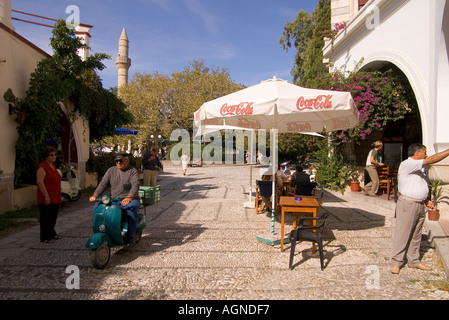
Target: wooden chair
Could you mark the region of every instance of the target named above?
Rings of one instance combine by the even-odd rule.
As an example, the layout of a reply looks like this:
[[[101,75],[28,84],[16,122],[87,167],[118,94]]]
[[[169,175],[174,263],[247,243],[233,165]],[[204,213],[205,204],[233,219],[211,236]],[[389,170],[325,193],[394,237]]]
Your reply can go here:
[[[320,208],[323,203],[324,191],[324,190],[322,187],[318,192],[318,194],[316,194],[316,187],[313,191],[313,197],[315,197],[320,206]],[[298,225],[299,222],[298,221],[299,219],[304,217],[304,213],[292,213],[293,217],[294,226]],[[308,224],[312,225],[313,221],[305,221],[306,225]],[[310,196],[305,196],[308,197]]]
[[[262,198],[263,197],[271,198],[272,194],[272,181],[266,181],[256,180],[256,195],[255,200],[256,214],[258,214],[263,211],[264,207],[269,204],[265,204]]]
[[[386,166],[381,166],[383,167],[377,167],[377,171],[379,179],[379,189],[382,193],[386,193],[388,197],[388,201],[390,198],[390,194],[394,192],[394,177],[392,176],[390,167]]]
[[[318,192],[317,194],[316,189],[315,187],[314,194],[315,198],[316,196],[317,201],[320,205],[321,206],[323,204],[324,190],[322,187]]]
[[[296,194],[296,187],[294,187],[290,185],[284,185],[284,195],[287,196],[295,196]]]

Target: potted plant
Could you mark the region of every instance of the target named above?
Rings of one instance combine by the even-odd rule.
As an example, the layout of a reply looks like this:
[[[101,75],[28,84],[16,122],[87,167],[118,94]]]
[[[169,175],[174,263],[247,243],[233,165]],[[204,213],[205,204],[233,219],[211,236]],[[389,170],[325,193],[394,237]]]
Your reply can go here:
[[[432,221],[438,221],[439,219],[439,214],[440,210],[438,208],[439,203],[444,203],[449,204],[449,197],[443,195],[443,191],[441,186],[442,182],[442,180],[434,180],[432,181],[431,181],[429,185],[430,185],[431,200],[432,201],[434,205],[434,209],[428,209],[428,219]]]
[[[359,177],[360,175],[356,167],[352,167],[352,171],[350,176],[351,182],[351,191],[354,192],[359,192],[360,190],[360,184]]]
[[[346,185],[350,184],[352,193],[353,192],[359,192],[360,190],[360,183],[358,179],[359,177],[359,173],[357,169],[354,165],[344,165],[340,172]]]

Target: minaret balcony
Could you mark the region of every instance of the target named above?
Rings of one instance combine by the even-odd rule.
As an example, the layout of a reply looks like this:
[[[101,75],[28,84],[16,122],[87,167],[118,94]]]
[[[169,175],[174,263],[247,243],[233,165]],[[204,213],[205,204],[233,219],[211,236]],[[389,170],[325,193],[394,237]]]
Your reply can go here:
[[[120,56],[116,58],[116,64],[122,64],[130,66],[131,64],[131,59],[124,56]]]

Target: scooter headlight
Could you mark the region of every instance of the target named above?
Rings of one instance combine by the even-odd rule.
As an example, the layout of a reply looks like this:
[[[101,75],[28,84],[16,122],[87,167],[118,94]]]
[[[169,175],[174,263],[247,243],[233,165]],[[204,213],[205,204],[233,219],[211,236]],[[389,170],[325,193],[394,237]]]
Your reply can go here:
[[[101,202],[106,205],[110,204],[111,202],[111,198],[107,195],[103,195],[101,199]]]

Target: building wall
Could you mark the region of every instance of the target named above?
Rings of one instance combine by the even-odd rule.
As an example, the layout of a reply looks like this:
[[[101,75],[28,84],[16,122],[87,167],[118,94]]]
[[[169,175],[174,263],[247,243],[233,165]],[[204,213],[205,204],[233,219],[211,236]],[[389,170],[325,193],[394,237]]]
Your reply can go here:
[[[3,172],[0,182],[0,213],[7,211],[12,209],[13,202],[12,195],[14,175],[15,155],[15,143],[18,137],[16,128],[17,124],[14,120],[15,115],[9,115],[8,103],[3,99],[3,94],[10,88],[17,97],[24,97],[25,95],[30,75],[35,69],[39,61],[47,57],[46,53],[33,46],[2,23],[0,23],[0,106],[0,133],[1,139],[0,168]]]
[[[407,77],[415,93],[421,116],[423,135],[423,143],[428,147],[428,154],[432,154],[449,148],[449,133],[446,122],[449,117],[449,109],[447,105],[449,98],[449,61],[448,57],[449,29],[449,5],[446,0],[432,0],[428,1],[414,0],[371,0],[351,17],[346,27],[332,42],[328,42],[323,50],[325,59],[329,59],[335,69],[346,71],[353,71],[359,62],[363,60],[359,67],[367,67],[374,68],[379,67],[386,63],[392,63],[399,67]],[[445,159],[436,166],[436,178],[441,178],[449,183],[449,159]],[[333,7],[338,4],[342,7],[349,6],[350,0],[343,1],[332,1]],[[341,15],[334,15],[341,18]]]
[[[35,201],[24,201],[26,199],[17,199],[24,193],[14,191],[15,149],[15,144],[18,138],[18,134],[16,129],[18,124],[14,121],[15,115],[9,115],[8,103],[4,100],[3,95],[10,87],[16,97],[25,97],[30,75],[36,68],[39,61],[50,56],[24,38],[19,35],[6,25],[0,22],[0,135],[1,139],[0,166],[2,173],[0,176],[0,214],[10,210],[16,209],[26,205],[35,204]],[[77,119],[72,125],[74,144],[76,144],[78,168],[80,172],[80,186],[84,187],[85,165],[89,157],[89,129],[88,122],[83,119]],[[30,196],[35,200],[35,194]],[[63,112],[67,111],[63,108]],[[26,197],[30,197],[29,193]]]
[[[341,23],[349,21],[355,14],[358,10],[358,0],[332,0],[331,3],[331,8],[332,12],[331,17],[331,22],[333,25],[337,23]]]

